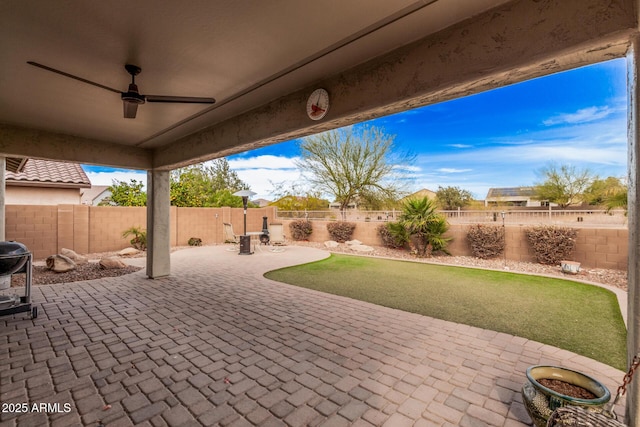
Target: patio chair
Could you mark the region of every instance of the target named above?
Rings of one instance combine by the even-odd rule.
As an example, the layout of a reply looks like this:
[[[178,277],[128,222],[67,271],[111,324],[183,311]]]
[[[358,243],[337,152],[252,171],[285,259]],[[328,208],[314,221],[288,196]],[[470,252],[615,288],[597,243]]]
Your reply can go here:
[[[269,224],[269,231],[270,245],[278,247],[286,245],[286,238],[284,234],[283,224]],[[272,250],[273,252],[280,251],[284,250],[281,248],[273,248]]]
[[[234,245],[233,248],[228,250],[236,250],[236,247],[240,244],[239,235],[235,234],[233,230],[232,224],[228,223],[223,223],[224,231],[224,243],[231,243]]]

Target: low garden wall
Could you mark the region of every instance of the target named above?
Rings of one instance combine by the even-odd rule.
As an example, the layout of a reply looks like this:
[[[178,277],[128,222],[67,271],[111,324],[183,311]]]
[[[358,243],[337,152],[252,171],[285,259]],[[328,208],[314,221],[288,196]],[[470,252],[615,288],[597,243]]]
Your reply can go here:
[[[5,239],[24,243],[34,255],[34,259],[42,259],[59,252],[64,247],[82,254],[115,251],[128,247],[130,238],[122,238],[122,232],[134,226],[146,230],[146,207],[107,207],[76,205],[8,205],[4,207],[6,220]],[[223,232],[223,222],[231,223],[235,233],[242,234],[244,217],[242,208],[185,208],[171,207],[171,246],[186,246],[190,237],[202,238],[203,244],[223,243],[224,239]],[[268,222],[273,222],[275,207],[248,209],[247,218],[247,231],[258,231],[262,229],[263,216],[268,216]]]
[[[6,223],[6,239],[22,242],[33,252],[36,259],[43,259],[52,254],[58,253],[62,248],[68,248],[80,253],[93,253],[119,250],[129,246],[129,239],[121,237],[123,231],[134,226],[146,229],[146,207],[100,207],[77,205],[38,206],[28,205],[7,205],[5,209]],[[231,223],[237,235],[243,232],[243,208],[183,208],[171,207],[171,246],[186,246],[190,237],[198,237],[206,245],[224,242],[223,222]],[[571,258],[587,268],[627,269],[628,233],[627,228],[578,228],[576,251]],[[533,253],[529,246],[524,231],[528,226],[506,225],[506,255],[508,260],[525,261],[534,261]],[[282,223],[288,239],[290,234],[288,225],[292,220],[276,219],[274,207],[251,209],[247,210],[247,231],[261,231],[264,215],[269,223]],[[448,250],[454,255],[471,255],[466,240],[466,233],[470,224],[451,224],[448,236],[453,238]],[[382,245],[376,230],[381,222],[357,222],[353,237],[369,245]],[[330,239],[326,226],[329,221],[314,220],[310,241],[323,242]]]
[[[628,230],[624,228],[578,228],[575,251],[570,260],[580,262],[582,267],[626,270],[628,263]],[[506,244],[506,259],[516,261],[535,262],[534,254],[527,240],[525,233],[526,229],[537,224],[505,226]],[[450,224],[450,228],[445,236],[454,238],[449,244],[448,249],[453,255],[464,256],[470,256],[471,252],[466,239],[466,234],[471,224]],[[378,222],[357,222],[353,238],[361,241],[365,244],[375,246],[383,244],[377,232]],[[329,221],[314,221],[312,233],[308,240],[316,242],[323,242],[330,239],[326,226]],[[293,220],[280,220],[285,226],[285,232],[289,231],[288,224]]]

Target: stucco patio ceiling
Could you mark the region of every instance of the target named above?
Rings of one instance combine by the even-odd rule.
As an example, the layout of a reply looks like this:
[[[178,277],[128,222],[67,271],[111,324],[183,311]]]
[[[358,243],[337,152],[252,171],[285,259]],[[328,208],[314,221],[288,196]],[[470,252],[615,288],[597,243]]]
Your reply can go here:
[[[633,0],[604,2],[595,0],[536,1],[478,0],[388,0],[301,2],[297,0],[240,2],[235,0],[181,2],[148,0],[99,2],[79,0],[65,1],[2,1],[0,33],[0,154],[10,157],[26,156],[146,169],[174,167],[294,137],[604,59],[623,55],[636,22]],[[216,98],[215,105],[148,103],[139,107],[136,119],[123,119],[120,95],[29,65],[30,60],[125,92],[130,79],[123,66],[128,62],[143,68],[136,80],[141,93]],[[305,112],[306,99],[315,87],[325,87],[333,98],[330,112],[322,122],[309,121]]]

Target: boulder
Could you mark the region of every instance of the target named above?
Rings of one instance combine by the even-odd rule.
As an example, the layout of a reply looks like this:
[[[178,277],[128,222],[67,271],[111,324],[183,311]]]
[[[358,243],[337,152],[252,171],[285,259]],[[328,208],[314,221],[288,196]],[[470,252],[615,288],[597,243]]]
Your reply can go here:
[[[351,249],[357,252],[373,252],[374,250],[374,248],[370,246],[359,244],[357,245],[351,245],[350,248]]]
[[[139,254],[141,251],[132,247],[127,247],[118,252],[117,255],[122,257],[133,256]]]
[[[70,249],[64,248],[62,248],[60,254],[69,258],[74,261],[76,265],[86,264],[89,261],[87,257],[79,254],[74,251]]]
[[[354,239],[355,240],[346,241],[345,244],[350,247],[360,245],[362,245],[362,242],[358,240]]]
[[[106,258],[102,258],[99,262],[100,268],[105,269],[117,269],[126,268],[128,264],[126,264],[118,258],[116,257],[104,257]]]
[[[48,269],[58,273],[68,272],[73,270],[76,268],[76,264],[73,260],[66,256],[59,254],[49,256],[46,260],[46,265]]]
[[[325,241],[324,243],[325,247],[330,248],[335,248],[339,246],[339,243],[335,241],[331,241]]]

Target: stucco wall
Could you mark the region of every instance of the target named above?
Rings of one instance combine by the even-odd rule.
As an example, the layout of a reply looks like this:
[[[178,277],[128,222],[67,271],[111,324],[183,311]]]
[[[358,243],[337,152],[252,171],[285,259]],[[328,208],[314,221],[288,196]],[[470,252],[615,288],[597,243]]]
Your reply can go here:
[[[5,205],[47,205],[70,204],[81,204],[80,190],[77,188],[44,188],[34,187],[12,186],[6,186]]]

